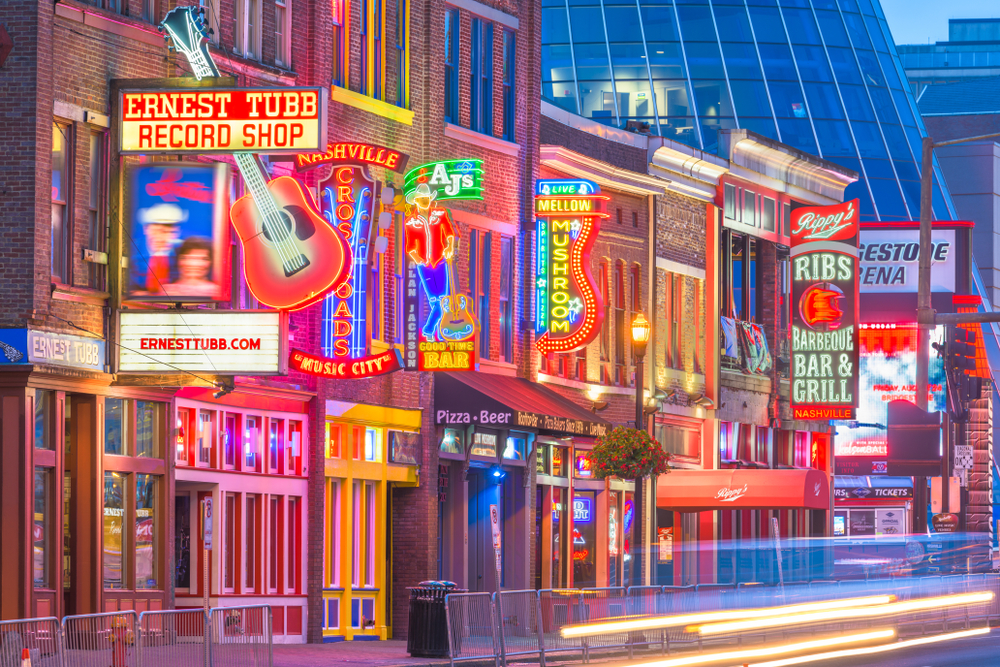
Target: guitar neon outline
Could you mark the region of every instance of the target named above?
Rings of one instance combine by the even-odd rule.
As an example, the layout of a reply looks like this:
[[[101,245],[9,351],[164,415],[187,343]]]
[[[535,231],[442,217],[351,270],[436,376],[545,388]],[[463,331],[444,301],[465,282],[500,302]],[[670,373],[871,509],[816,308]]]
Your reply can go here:
[[[319,214],[311,194],[295,179],[285,175],[269,181],[256,155],[245,152],[231,153],[250,192],[231,206],[230,219],[244,249],[244,275],[248,288],[257,300],[263,304],[280,310],[299,310],[316,302],[345,283],[350,275],[353,262],[351,249],[344,238]],[[166,33],[165,40],[173,42],[172,50],[179,51],[187,58],[196,79],[219,76],[219,71],[207,47],[203,14],[191,6],[173,8],[165,17],[158,28]],[[305,242],[314,259],[323,261],[312,262],[301,249],[300,242]]]

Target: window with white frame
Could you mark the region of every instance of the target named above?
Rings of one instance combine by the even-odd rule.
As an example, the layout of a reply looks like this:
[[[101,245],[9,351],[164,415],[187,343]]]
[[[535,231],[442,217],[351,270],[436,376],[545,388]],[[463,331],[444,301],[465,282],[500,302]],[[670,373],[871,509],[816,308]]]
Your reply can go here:
[[[205,12],[206,25],[209,29],[208,40],[215,44],[219,44],[219,33],[220,35],[219,24],[218,0],[199,0],[199,7],[204,8]]]
[[[261,0],[236,0],[235,51],[244,57],[250,59],[260,59],[260,51]]]
[[[287,69],[291,69],[290,55],[290,8],[287,0],[275,0],[275,64]]]

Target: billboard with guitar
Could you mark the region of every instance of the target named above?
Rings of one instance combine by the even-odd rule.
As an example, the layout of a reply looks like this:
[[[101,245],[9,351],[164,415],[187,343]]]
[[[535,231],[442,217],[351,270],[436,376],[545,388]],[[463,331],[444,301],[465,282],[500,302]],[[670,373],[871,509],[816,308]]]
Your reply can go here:
[[[437,371],[461,371],[476,370],[478,362],[478,342],[479,322],[472,309],[471,300],[459,288],[454,268],[454,257],[458,246],[459,236],[448,211],[438,205],[439,187],[456,191],[446,196],[454,198],[462,184],[462,176],[475,174],[475,184],[470,180],[465,191],[472,198],[479,198],[478,182],[481,171],[478,161],[464,160],[440,164],[463,164],[462,170],[454,180],[447,176],[446,167],[436,168],[419,167],[406,175],[404,194],[406,209],[404,240],[407,264],[404,312],[406,339],[404,361],[406,370]]]
[[[134,122],[166,122],[165,128],[152,128],[152,142],[166,141],[167,147],[160,152],[187,152],[232,154],[249,192],[233,205],[229,216],[243,246],[245,279],[252,294],[263,304],[281,310],[298,310],[316,302],[342,286],[351,274],[353,259],[348,240],[328,223],[303,185],[289,175],[271,179],[255,152],[299,152],[325,150],[325,97],[321,89],[261,88],[224,90],[208,88],[196,92],[172,91],[161,100],[157,91],[145,91],[136,102],[123,97],[123,134],[131,115],[138,115]],[[178,7],[168,13],[161,25],[175,49],[186,56],[197,79],[219,76],[219,71],[205,45],[205,29],[202,16],[196,7]],[[145,152],[143,128],[137,126],[135,132],[138,145],[134,152]],[[173,128],[171,115],[186,110],[195,115],[188,120],[177,120]],[[242,138],[223,145],[222,138],[234,135]]]

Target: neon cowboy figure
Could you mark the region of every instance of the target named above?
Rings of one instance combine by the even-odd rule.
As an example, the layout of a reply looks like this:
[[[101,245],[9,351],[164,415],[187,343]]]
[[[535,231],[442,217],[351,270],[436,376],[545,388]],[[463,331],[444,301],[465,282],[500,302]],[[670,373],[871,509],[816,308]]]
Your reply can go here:
[[[455,250],[457,232],[446,210],[433,204],[438,192],[423,182],[405,196],[406,203],[416,207],[405,220],[404,237],[406,254],[415,262],[422,287],[430,305],[430,311],[422,329],[423,337],[428,340],[441,340],[437,333],[442,316],[441,297],[449,293],[450,286],[449,266]]]

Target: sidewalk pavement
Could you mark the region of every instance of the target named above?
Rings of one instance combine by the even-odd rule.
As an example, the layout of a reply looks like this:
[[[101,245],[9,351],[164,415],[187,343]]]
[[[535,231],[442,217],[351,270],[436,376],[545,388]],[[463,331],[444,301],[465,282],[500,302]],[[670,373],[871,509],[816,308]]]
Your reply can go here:
[[[406,652],[406,640],[388,640],[384,641],[351,641],[323,644],[273,645],[274,667],[408,667],[414,665],[440,667],[450,665],[449,659],[413,658]],[[657,654],[639,654],[634,661],[627,661],[620,655],[592,655],[590,664],[602,667],[622,667],[657,659]],[[553,656],[546,659],[546,664],[553,667],[565,665],[579,665],[582,661],[578,654]],[[512,658],[508,662],[508,667],[515,665],[538,665],[537,656]],[[492,660],[461,663],[464,667],[493,667]]]
[[[406,652],[406,640],[389,640],[385,641],[349,641],[323,644],[273,645],[274,667],[400,667],[414,665],[428,665],[441,666],[450,664],[448,659],[413,658]]]

